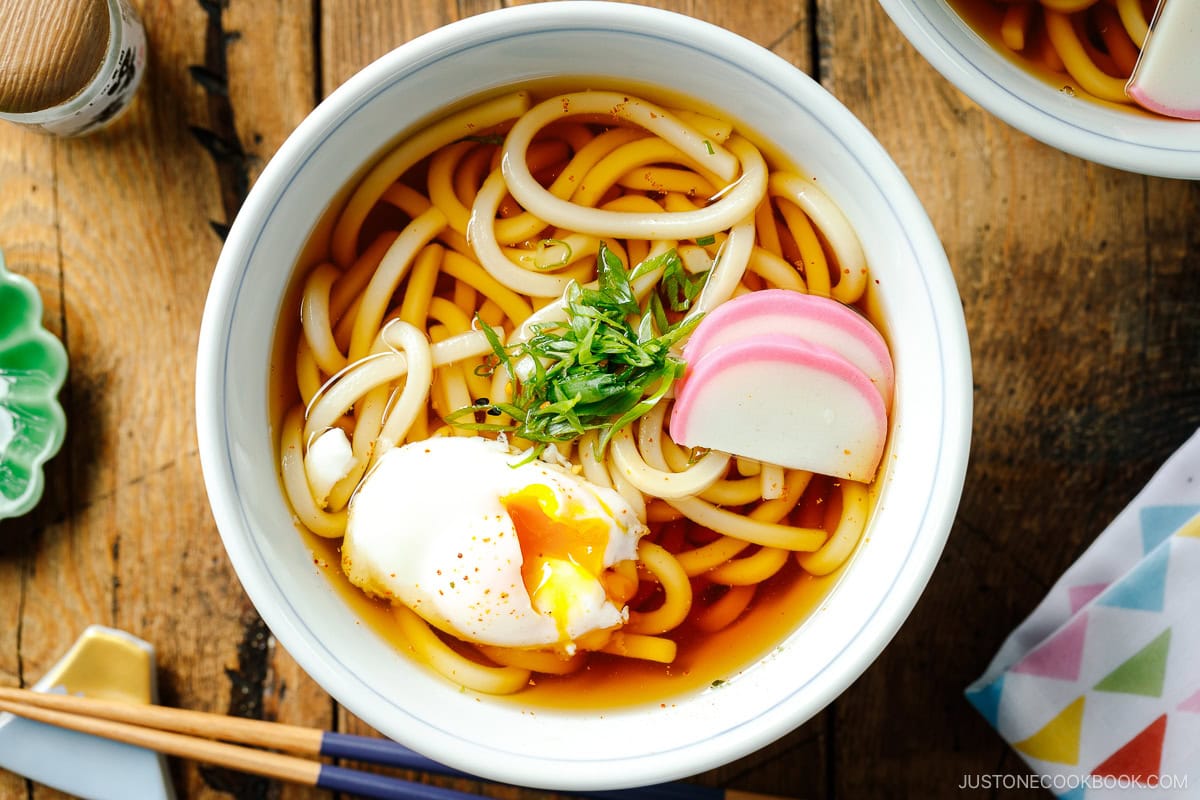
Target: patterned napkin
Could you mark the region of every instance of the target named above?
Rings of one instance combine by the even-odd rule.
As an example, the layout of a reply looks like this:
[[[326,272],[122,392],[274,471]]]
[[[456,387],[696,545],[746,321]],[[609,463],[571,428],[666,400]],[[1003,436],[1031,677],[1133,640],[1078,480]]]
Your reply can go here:
[[[966,690],[966,697],[1035,771],[1028,785],[1040,786],[1067,800],[1132,797],[1159,800],[1200,797],[1200,430],[1172,456],[1151,481],[1063,576],[1029,617],[1009,636],[983,676]]]

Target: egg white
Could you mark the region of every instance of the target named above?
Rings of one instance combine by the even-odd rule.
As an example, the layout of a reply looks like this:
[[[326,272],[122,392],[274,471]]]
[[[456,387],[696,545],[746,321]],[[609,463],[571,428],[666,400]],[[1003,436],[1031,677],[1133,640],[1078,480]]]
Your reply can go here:
[[[627,620],[627,611],[611,601],[599,580],[580,568],[561,572],[558,593],[570,596],[565,619],[535,608],[522,577],[522,551],[517,531],[501,499],[529,489],[553,495],[558,521],[602,520],[609,531],[602,563],[606,568],[635,557],[639,538],[648,531],[617,492],[595,485],[561,467],[536,460],[513,467],[522,457],[503,444],[478,437],[441,437],[402,446],[386,453],[365,479],[351,502],[341,562],[350,581],[372,595],[404,604],[434,626],[469,642],[506,647],[571,649],[574,640],[591,632],[616,628]]]

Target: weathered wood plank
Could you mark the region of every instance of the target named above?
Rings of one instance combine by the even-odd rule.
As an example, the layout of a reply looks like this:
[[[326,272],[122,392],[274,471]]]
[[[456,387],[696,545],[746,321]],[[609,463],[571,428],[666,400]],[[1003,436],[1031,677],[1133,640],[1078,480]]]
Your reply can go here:
[[[38,289],[44,305],[43,324],[61,338],[64,325],[60,299],[61,267],[58,250],[54,140],[7,126],[0,133],[0,246],[10,271],[30,279]],[[27,597],[24,584],[32,565],[36,544],[52,517],[45,502],[25,517],[0,521],[0,686],[24,686],[36,681],[37,674],[23,656],[21,644],[32,633],[21,628]],[[70,460],[69,445],[47,466],[44,499],[64,496]],[[0,771],[0,797],[15,797],[25,794],[26,781],[10,773]]]
[[[239,141],[246,154],[249,179],[253,183],[271,156],[316,103],[316,75],[314,67],[314,22],[310,8],[287,0],[264,2],[253,0],[234,0],[223,15],[223,26],[229,39],[227,48],[228,96]]]
[[[226,610],[241,596],[213,531],[201,483],[192,426],[195,334],[211,267],[220,244],[204,221],[217,216],[218,188],[214,175],[194,168],[206,158],[183,122],[204,117],[203,95],[184,72],[188,63],[203,63],[204,15],[200,5],[183,2],[145,9],[150,47],[159,60],[130,113],[105,133],[57,145],[57,163],[64,301],[67,309],[67,341],[72,359],[72,425],[87,438],[76,440],[68,519],[44,535],[27,588],[26,630],[37,663],[44,669],[89,621],[116,625],[156,644],[164,700],[189,707],[214,708],[225,690],[221,666],[236,639],[236,618]],[[202,784],[191,764],[177,770],[184,794],[198,796]],[[69,625],[72,631],[50,630],[50,625]]]
[[[240,200],[277,148],[311,108],[316,99],[313,60],[314,30],[311,8],[283,2],[272,3],[230,2],[216,18],[210,11],[206,26],[205,65],[209,68],[223,66],[224,85],[209,86],[202,80],[196,81],[206,93],[207,117],[192,127],[208,127],[232,144],[230,157],[213,154],[222,191],[224,219],[230,221]],[[198,661],[221,664],[224,669],[207,668],[210,674],[223,678],[216,688],[214,710],[328,729],[333,704],[274,639],[240,590],[234,591],[238,602],[227,609],[236,616],[238,635],[218,642],[214,652]],[[204,768],[197,772],[209,792],[231,792],[237,798],[265,797],[267,793],[284,800],[325,796],[322,792],[297,786],[279,785],[225,771]],[[219,562],[223,570],[228,569],[223,557]]]
[[[962,294],[974,359],[976,402],[972,461],[959,516],[942,564],[910,620],[878,661],[838,703],[836,793],[846,796],[951,796],[965,774],[1025,771],[1004,743],[966,704],[961,692],[984,668],[1006,634],[1033,608],[1050,586],[1200,420],[1200,374],[1193,359],[1200,342],[1195,319],[1200,288],[1194,235],[1179,221],[1197,218],[1197,185],[1151,179],[1093,165],[1040,144],[988,115],[929,68],[873,2],[836,3],[821,1],[827,85],[874,131],[914,185],[945,245]]]
[[[322,3],[321,44],[321,65],[322,83],[327,94],[369,63],[409,40],[459,18],[460,14],[455,0],[431,0],[419,3],[380,3],[369,0],[328,0]],[[485,2],[468,2],[465,9],[474,14],[493,6]]]

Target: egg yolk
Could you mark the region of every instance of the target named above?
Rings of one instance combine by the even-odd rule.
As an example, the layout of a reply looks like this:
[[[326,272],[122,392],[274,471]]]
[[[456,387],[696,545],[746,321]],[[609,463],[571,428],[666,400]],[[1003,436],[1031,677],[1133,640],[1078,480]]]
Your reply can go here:
[[[560,509],[558,500],[547,486],[534,484],[501,499],[513,522],[523,556],[522,577],[535,610],[550,616],[555,621],[561,642],[566,643],[571,639],[568,630],[570,612],[578,597],[593,591],[604,569],[603,561],[613,520],[575,517],[571,508]]]

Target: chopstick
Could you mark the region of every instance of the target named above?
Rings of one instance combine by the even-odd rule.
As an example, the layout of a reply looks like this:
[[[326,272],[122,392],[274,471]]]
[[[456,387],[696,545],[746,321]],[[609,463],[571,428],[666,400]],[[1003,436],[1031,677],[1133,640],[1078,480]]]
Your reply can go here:
[[[275,749],[301,755],[345,758],[376,764],[462,776],[467,774],[441,765],[389,739],[324,731],[320,729],[169,707],[110,701],[73,695],[36,692],[31,690],[0,687],[0,701],[31,706],[211,739],[235,741],[245,745]]]
[[[324,731],[319,729],[162,706],[118,702],[78,696],[0,687],[0,711],[177,756],[275,779],[386,800],[478,800],[477,795],[309,760],[297,756],[327,756],[454,776],[473,777],[467,773],[442,765],[388,739]],[[574,792],[598,800],[748,800],[769,796],[679,782],[626,790]],[[296,754],[288,755],[253,748],[264,747]]]
[[[382,800],[478,800],[477,796],[458,791],[322,763],[305,759],[166,730],[49,708],[52,703],[30,703],[10,700],[12,693],[28,691],[4,689],[0,709],[29,719],[146,748],[159,752],[275,779]],[[67,700],[70,696],[30,693],[42,697]],[[94,701],[107,706],[119,706],[123,704]],[[163,712],[173,711],[162,707],[151,707]]]

